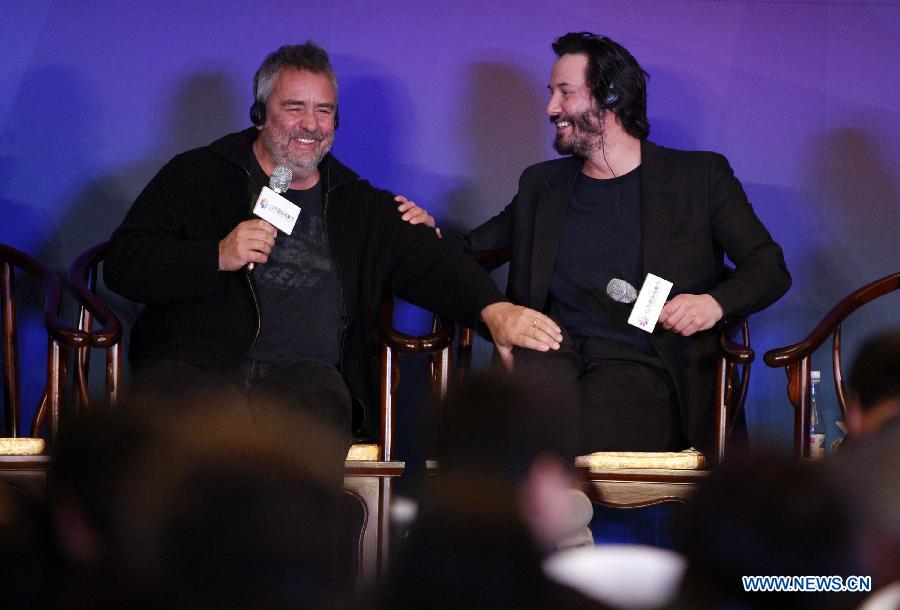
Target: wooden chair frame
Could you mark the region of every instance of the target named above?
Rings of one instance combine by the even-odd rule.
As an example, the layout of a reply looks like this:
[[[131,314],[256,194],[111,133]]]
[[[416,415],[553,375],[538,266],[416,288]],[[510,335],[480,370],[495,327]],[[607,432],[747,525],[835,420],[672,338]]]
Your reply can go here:
[[[108,242],[103,242],[83,252],[73,263],[69,271],[69,282],[73,292],[80,304],[79,317],[79,329],[88,335],[90,341],[76,350],[74,380],[75,407],[77,412],[90,408],[91,401],[88,381],[90,360],[92,348],[104,349],[106,356],[106,377],[105,404],[110,407],[115,407],[119,400],[121,380],[121,350],[122,328],[117,316],[96,297],[96,290],[100,265],[108,247]],[[95,319],[101,323],[102,327],[98,329],[93,328]]]
[[[47,441],[44,455],[0,455],[0,479],[28,495],[39,497],[43,494],[46,482],[46,470],[49,459],[47,453],[52,447],[58,434],[62,399],[62,390],[66,376],[66,359],[70,349],[76,349],[87,343],[87,335],[62,323],[59,317],[61,301],[61,281],[58,274],[47,265],[27,254],[4,244],[0,244],[0,309],[2,309],[3,391],[5,426],[12,438],[20,438],[20,394],[16,328],[17,318],[15,295],[15,268],[21,269],[43,283],[45,296],[43,311],[43,319],[48,338],[46,385],[30,427],[30,437],[40,437],[42,429],[47,428]]]
[[[402,354],[428,354],[430,359],[432,389],[438,394],[446,390],[449,375],[450,349],[455,327],[450,320],[436,318],[431,333],[418,337],[395,330],[393,323],[394,300],[392,294],[385,294],[379,309],[378,324],[382,340],[380,370],[380,420],[378,450],[378,461],[346,461],[345,489],[359,498],[365,507],[367,523],[364,527],[360,542],[360,576],[363,581],[370,581],[376,576],[383,574],[388,565],[390,544],[390,507],[392,499],[392,480],[404,473],[405,464],[394,457],[394,435],[395,429],[394,408],[397,389],[400,383],[400,358]]]
[[[790,403],[794,408],[794,454],[797,459],[810,459],[809,444],[811,418],[810,407],[811,375],[811,356],[831,334],[832,340],[832,366],[835,390],[842,414],[846,416],[846,393],[844,382],[841,348],[842,323],[847,317],[865,304],[900,288],[900,271],[872,282],[856,290],[837,303],[820,321],[806,338],[795,344],[770,350],[764,356],[765,363],[772,368],[784,368],[788,380],[787,393]]]

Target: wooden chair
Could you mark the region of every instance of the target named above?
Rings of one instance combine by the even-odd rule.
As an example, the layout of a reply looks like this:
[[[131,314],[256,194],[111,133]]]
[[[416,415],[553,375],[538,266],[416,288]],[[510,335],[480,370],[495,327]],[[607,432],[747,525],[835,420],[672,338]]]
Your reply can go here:
[[[390,509],[392,498],[392,479],[403,474],[405,464],[394,459],[394,405],[400,380],[400,358],[402,354],[429,354],[432,387],[437,394],[446,390],[450,368],[450,347],[454,332],[454,324],[446,319],[436,318],[431,333],[418,337],[398,331],[393,324],[393,295],[385,294],[379,310],[378,323],[382,341],[380,371],[380,422],[378,444],[361,444],[352,446],[346,465],[345,489],[359,498],[365,507],[367,523],[361,537],[360,556],[361,576],[365,581],[383,573],[388,563],[390,539]]]
[[[767,365],[774,368],[784,368],[788,381],[787,392],[789,400],[794,409],[794,454],[797,459],[809,459],[811,414],[810,410],[811,364],[812,353],[819,348],[830,335],[832,339],[832,366],[835,390],[842,414],[846,417],[846,394],[842,362],[841,345],[842,323],[851,314],[868,303],[900,288],[900,271],[868,284],[851,293],[835,305],[821,320],[807,337],[798,343],[770,350],[765,354],[764,359]]]
[[[63,388],[66,374],[65,362],[69,350],[84,345],[88,339],[85,334],[62,323],[59,318],[61,295],[61,282],[57,273],[32,256],[0,243],[0,299],[2,307],[3,395],[4,423],[6,438],[0,439],[0,479],[28,495],[42,496],[45,485],[49,450],[58,434]],[[29,436],[21,436],[21,415],[19,361],[17,334],[16,269],[20,269],[40,282],[44,291],[43,321],[47,333],[48,347],[44,393],[32,418]]]
[[[749,384],[750,367],[756,353],[750,348],[749,325],[744,317],[727,322],[720,336],[720,351],[717,361],[716,380],[714,453],[706,457],[696,452],[659,454],[643,453],[600,453],[577,457],[576,464],[584,482],[586,492],[593,501],[616,508],[639,508],[667,502],[684,502],[696,486],[708,474],[708,470],[723,459],[736,422],[741,418]],[[457,344],[456,360],[460,379],[464,376],[470,365],[474,330],[461,327]],[[509,257],[509,250],[492,250],[479,253],[478,260],[486,269],[491,270],[505,263]],[[734,341],[739,336],[742,343]]]

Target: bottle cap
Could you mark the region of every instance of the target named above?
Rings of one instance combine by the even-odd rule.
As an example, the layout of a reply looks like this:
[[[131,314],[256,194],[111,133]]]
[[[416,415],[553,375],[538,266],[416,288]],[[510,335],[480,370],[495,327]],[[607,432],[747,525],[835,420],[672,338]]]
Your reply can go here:
[[[814,383],[820,382],[821,377],[821,373],[817,370],[813,370],[812,372],[811,370],[811,381]]]

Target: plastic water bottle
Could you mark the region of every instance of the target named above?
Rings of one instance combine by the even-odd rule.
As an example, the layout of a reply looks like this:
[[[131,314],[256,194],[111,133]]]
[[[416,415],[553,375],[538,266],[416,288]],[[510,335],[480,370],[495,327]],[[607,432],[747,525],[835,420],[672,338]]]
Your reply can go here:
[[[809,458],[813,460],[823,459],[825,457],[826,445],[826,438],[824,425],[821,420],[817,404],[817,387],[821,378],[820,371],[813,370],[811,374],[810,409],[811,418],[810,425],[809,450]]]

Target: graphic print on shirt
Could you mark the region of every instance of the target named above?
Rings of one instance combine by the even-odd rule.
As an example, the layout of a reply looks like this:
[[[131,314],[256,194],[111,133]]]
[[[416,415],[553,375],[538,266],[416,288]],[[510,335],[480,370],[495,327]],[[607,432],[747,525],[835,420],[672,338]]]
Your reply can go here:
[[[258,282],[278,290],[304,290],[317,287],[325,276],[333,272],[333,262],[328,252],[324,223],[318,215],[311,216],[303,210],[299,216],[293,232],[290,236],[279,233],[274,247],[260,273],[255,278]]]

